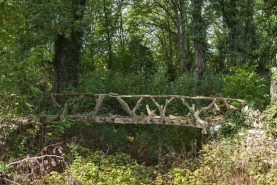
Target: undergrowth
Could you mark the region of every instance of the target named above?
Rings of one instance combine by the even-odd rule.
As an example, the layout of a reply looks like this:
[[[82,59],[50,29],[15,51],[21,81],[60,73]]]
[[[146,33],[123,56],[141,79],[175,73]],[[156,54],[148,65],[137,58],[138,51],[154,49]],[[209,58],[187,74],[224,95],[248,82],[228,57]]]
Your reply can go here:
[[[275,152],[277,145],[275,140],[277,131],[273,129],[276,124],[276,105],[272,104],[263,114],[263,119],[271,130],[267,133],[268,137],[256,137],[247,132],[244,125],[245,115],[239,111],[229,111],[225,115],[220,134],[210,136],[210,141],[206,144],[206,140],[197,129],[171,126],[137,125],[123,125],[86,123],[82,124],[71,121],[54,122],[46,125],[39,123],[15,129],[1,131],[2,137],[6,137],[5,142],[1,143],[3,147],[0,151],[0,184],[18,183],[25,184],[161,184],[277,184],[277,168],[276,161],[277,157]],[[105,75],[99,71],[80,78],[80,92],[91,93],[107,93],[112,92],[122,94],[174,94],[194,96],[199,95],[210,95],[221,96],[220,90],[225,85],[220,74],[212,74],[209,78],[204,76],[200,83],[189,74],[184,74],[171,81],[164,71],[161,69],[149,79],[139,75],[126,77],[122,74]],[[226,83],[239,85],[241,72],[246,82],[237,88],[227,85],[225,90],[226,95],[244,98],[246,87],[252,87],[262,83],[263,79],[254,82],[246,75],[251,74],[258,78],[253,68],[249,73],[246,69],[238,70]],[[82,110],[84,113],[94,106],[95,102],[84,98]],[[176,103],[168,109],[174,112],[180,111],[184,114],[180,104]],[[260,105],[260,99],[265,100],[266,96],[262,90],[261,98],[255,99],[254,105]],[[258,90],[250,93],[250,99],[260,93]],[[113,107],[113,102],[104,104]],[[101,110],[104,114],[106,110]],[[240,132],[245,132],[241,136]]]
[[[1,168],[3,174],[10,177],[16,177],[18,182],[32,184],[227,184],[277,184],[277,179],[276,175],[277,171],[276,161],[277,157],[276,150],[277,144],[274,138],[257,137],[246,132],[245,135],[236,135],[232,138],[223,138],[216,141],[212,141],[203,146],[199,157],[186,160],[182,159],[179,163],[174,164],[169,168],[165,170],[162,162],[154,166],[147,166],[139,163],[129,155],[119,152],[108,156],[108,151],[103,151],[91,152],[83,148],[72,147],[72,154],[79,152],[75,157],[71,164],[65,167],[63,172],[53,171],[43,176],[36,178],[31,181],[25,178],[24,174],[17,174],[9,169]],[[86,156],[78,155],[86,151]],[[251,142],[247,138],[252,137]],[[179,161],[176,157],[175,161]]]

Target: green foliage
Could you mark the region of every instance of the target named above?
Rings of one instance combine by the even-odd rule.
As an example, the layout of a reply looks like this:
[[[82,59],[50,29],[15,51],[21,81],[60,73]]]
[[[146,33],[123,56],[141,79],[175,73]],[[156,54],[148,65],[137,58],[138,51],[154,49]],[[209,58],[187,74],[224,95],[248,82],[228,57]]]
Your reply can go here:
[[[64,131],[70,127],[72,123],[70,119],[65,120],[65,119],[60,120],[62,121],[55,121],[51,123],[46,126],[47,130],[47,135],[49,140],[57,140],[61,139],[61,136],[66,132]],[[72,121],[74,121],[73,119]]]
[[[69,176],[73,181],[83,184],[113,184],[117,183],[122,184],[148,184],[153,181],[154,173],[154,169],[142,165],[138,165],[130,156],[125,154],[119,153],[115,155],[107,156],[102,152],[96,152],[85,158],[79,157],[69,166],[70,170],[66,170],[63,174],[61,174],[54,172],[45,177],[45,181],[52,184],[64,184],[69,183],[68,180]]]
[[[149,0],[141,1],[111,0],[87,1],[85,6],[72,4],[86,1],[73,1],[0,0],[0,114],[1,160],[5,161],[39,152],[44,146],[63,141],[64,155],[71,167],[63,173],[53,172],[39,182],[34,180],[26,183],[73,184],[210,184],[240,184],[245,183],[276,184],[276,165],[268,163],[269,159],[276,159],[275,154],[271,154],[266,145],[260,151],[267,151],[261,154],[253,148],[245,148],[245,141],[235,135],[241,129],[245,117],[232,110],[226,114],[221,133],[225,136],[233,136],[205,146],[198,162],[189,162],[185,160],[194,150],[194,158],[200,149],[202,136],[197,129],[180,127],[148,125],[125,125],[88,123],[82,124],[64,120],[44,125],[37,123],[29,125],[20,125],[3,122],[2,118],[33,116],[38,113],[57,114],[57,109],[48,107],[48,99],[41,101],[39,96],[52,92],[55,71],[58,76],[61,72],[68,71],[67,75],[62,75],[62,81],[71,80],[78,92],[90,93],[149,94],[170,94],[194,96],[201,95],[227,96],[244,99],[251,105],[257,108],[264,109],[268,101],[268,82],[260,76],[265,76],[267,67],[276,65],[276,1],[255,0],[251,1],[224,1],[214,0],[202,6],[202,23],[196,24],[193,20],[196,11],[189,1],[158,1],[153,2]],[[210,68],[197,79],[192,74],[195,51],[194,42],[205,38],[210,39],[203,49],[204,68]],[[179,74],[178,69],[180,65],[180,41],[177,30],[183,26],[183,43],[186,56],[187,72]],[[262,115],[264,122],[272,128],[276,126],[277,106],[274,102]],[[182,116],[187,113],[182,103],[174,100],[167,108],[170,113]],[[125,111],[114,107],[119,103],[106,98],[100,114],[112,110],[117,114]],[[77,112],[88,113],[95,105],[94,99],[83,98],[78,104],[82,105]],[[211,28],[200,37],[195,35],[195,29]],[[196,109],[207,102],[194,100],[187,103],[196,105]],[[8,171],[6,163],[0,161],[0,172]],[[269,135],[276,138],[276,129],[271,129]],[[65,60],[65,66],[57,66],[61,60]],[[153,110],[154,105],[149,100],[149,106]],[[175,6],[187,11],[174,10]],[[55,53],[60,53],[61,57],[54,57]],[[196,146],[190,143],[196,139]],[[181,14],[180,20],[174,20]],[[164,103],[165,99],[156,99]],[[12,174],[16,179],[19,174]],[[226,76],[224,89],[224,80],[222,76]],[[139,164],[153,165],[148,167]]]
[[[258,141],[254,137],[252,140],[253,147],[247,146],[246,137],[236,137],[233,139],[223,139],[217,143],[212,143],[203,147],[202,156],[202,160],[199,168],[194,173],[195,176],[201,176],[201,181],[205,183],[214,183],[225,184],[245,182],[249,183],[258,182],[262,183],[263,182],[272,183],[276,182],[277,179],[266,178],[273,175],[276,171],[276,167],[264,161],[267,158],[274,159],[276,154],[270,152],[265,156],[261,149],[269,151],[270,144],[260,146],[256,146]],[[251,152],[251,158],[247,157]]]
[[[172,82],[169,90],[169,94],[173,94],[184,95],[192,96],[196,95],[211,96],[211,95],[216,96],[220,93],[221,90],[224,86],[224,82],[222,76],[222,74],[213,72],[208,76],[207,72],[206,71],[200,79],[195,79],[190,73],[186,73],[177,78],[176,80]]]
[[[173,168],[169,170],[169,172],[163,175],[158,173],[158,175],[153,184],[171,184],[175,185],[182,184],[188,185],[186,184],[196,184],[196,182],[192,172],[184,167],[180,166],[181,167],[173,167]]]
[[[151,51],[147,46],[143,45],[143,39],[137,36],[133,36],[127,44],[127,49],[123,51],[125,52],[123,54],[119,52],[118,56],[113,65],[113,70],[120,71],[121,71],[125,74],[138,74],[143,73],[141,74],[148,78],[155,74],[156,70],[156,62]]]
[[[137,164],[137,162],[128,155],[121,153],[117,153],[114,155],[108,155],[104,152],[100,151],[92,153],[88,152],[86,157],[78,156],[64,173],[52,172],[43,178],[43,182],[54,184],[78,183],[85,184],[111,184],[115,183],[126,184],[211,184],[275,184],[277,180],[275,176],[277,170],[275,162],[276,154],[271,148],[272,142],[268,140],[262,141],[256,136],[250,135],[245,132],[245,136],[235,136],[232,138],[222,138],[215,142],[211,142],[203,146],[198,159],[192,160],[183,160],[181,164],[174,165],[167,171],[161,170],[162,163],[152,168]],[[38,178],[35,183],[42,182]],[[251,141],[246,139],[252,137]]]
[[[25,126],[15,125],[12,123],[7,123],[7,125],[3,125],[0,130],[1,138],[0,137],[1,145],[0,155],[3,156],[3,160],[4,160],[6,156],[7,159],[14,158],[24,156],[28,154],[35,154],[40,148],[42,143],[38,142],[40,139],[44,137],[43,135],[37,136],[40,132],[41,128],[41,123],[34,123],[31,125]]]
[[[267,106],[266,110],[263,111],[261,117],[263,121],[265,127],[268,126],[272,127],[273,129],[276,128],[277,124],[277,113],[276,115],[277,111],[277,105],[276,100],[274,103]]]
[[[204,146],[198,159],[192,163],[183,163],[183,165],[171,168],[167,174],[157,176],[155,180],[156,184],[225,184],[275,184],[277,180],[275,176],[277,170],[275,162],[276,154],[270,149],[271,145],[264,142],[260,146],[258,139],[253,136],[251,142],[252,146],[246,143],[248,135],[244,137],[237,136],[231,139],[227,137],[216,142],[212,142]],[[192,171],[188,169],[192,166],[197,166],[197,168]]]
[[[87,184],[111,184],[115,183],[126,184],[227,184],[241,184],[245,183],[250,184],[275,184],[277,180],[275,175],[277,171],[275,162],[276,154],[272,148],[274,140],[261,140],[258,136],[250,135],[245,131],[245,136],[235,136],[231,138],[223,138],[213,142],[204,145],[199,157],[195,160],[182,160],[182,164],[176,164],[166,171],[163,171],[161,163],[155,167],[140,165],[129,155],[119,152],[113,155],[107,155],[107,152],[100,151],[92,152],[75,144],[71,144],[71,152],[73,152],[75,157],[72,163],[61,173],[53,171],[49,174],[27,183],[32,184],[46,183],[53,184],[70,184],[74,183]],[[0,164],[1,169],[7,172],[10,176],[15,175],[24,182],[24,178],[20,178],[21,174],[17,174],[9,170],[5,164]],[[251,137],[251,142],[248,138]]]
[[[4,164],[0,163],[0,170],[1,172],[7,170],[11,169],[13,167],[6,165],[8,164]]]
[[[225,137],[232,136],[233,136],[239,132],[243,127],[244,129],[244,122],[246,118],[247,114],[246,112],[242,112],[240,113],[235,110],[230,110],[232,111],[228,111],[224,117],[224,120],[219,123],[223,126],[222,127],[220,130],[219,134]]]
[[[106,151],[108,150],[110,154],[120,151],[129,154],[139,162],[148,165],[155,165],[159,162],[163,162],[166,168],[172,164],[177,156],[182,154],[185,158],[186,152],[192,150],[192,149],[199,150],[201,145],[200,141],[202,137],[200,130],[193,128],[169,126],[165,127],[157,125],[125,125],[104,123],[106,124],[89,123],[83,124],[79,123],[75,123],[68,128],[62,138],[67,138],[72,141],[66,155],[74,154],[74,156],[84,156],[86,152],[81,148],[85,148],[91,151],[99,150]],[[193,149],[191,145],[191,140],[195,139],[196,137],[198,141],[194,147]],[[172,152],[176,154],[169,155],[168,152]],[[77,146],[73,143],[78,143],[78,146]],[[75,158],[71,156],[70,159]]]
[[[264,78],[260,77],[255,71],[257,65],[249,66],[245,65],[241,68],[235,67],[233,68],[234,74],[232,75],[228,75],[225,77],[225,81],[226,85],[223,91],[223,95],[226,96],[243,99],[250,105],[259,108],[264,109],[266,105],[268,102],[268,86],[266,86]]]
[[[273,102],[269,105],[267,106],[266,110],[263,111],[261,117],[264,123],[264,126],[269,126],[273,128],[273,129],[276,128],[277,124],[277,118],[276,120],[277,114],[277,104],[276,97],[274,97]],[[277,83],[277,74],[275,73],[273,73],[272,77],[271,77],[273,81],[273,86],[276,87]],[[274,93],[276,94],[276,89],[274,89],[275,91]]]

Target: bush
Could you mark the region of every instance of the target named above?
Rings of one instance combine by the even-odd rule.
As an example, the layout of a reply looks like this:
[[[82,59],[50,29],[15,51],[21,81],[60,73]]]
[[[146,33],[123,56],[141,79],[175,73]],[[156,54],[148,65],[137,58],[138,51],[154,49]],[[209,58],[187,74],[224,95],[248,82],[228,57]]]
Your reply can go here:
[[[75,183],[80,184],[148,184],[153,181],[154,175],[154,168],[148,167],[142,165],[138,165],[130,156],[122,153],[118,153],[117,155],[104,156],[106,155],[102,152],[95,152],[90,156],[86,158],[78,157],[69,168],[71,168],[67,170],[62,174],[53,171],[50,175],[46,176],[45,181],[51,184],[71,184]]]
[[[247,102],[250,106],[254,106],[256,108],[263,109],[265,108],[267,104],[269,99],[268,100],[269,95],[265,92],[269,92],[268,90],[268,86],[264,85],[266,84],[264,78],[261,77],[255,72],[257,65],[253,65],[249,67],[245,64],[242,68],[236,67],[233,68],[235,74],[231,75],[227,75],[225,78],[226,85],[224,91],[223,89],[223,94],[224,96],[228,96],[234,98],[238,98],[246,100]]]
[[[158,174],[153,184],[227,184],[277,184],[276,171],[277,173],[276,159],[277,155],[272,148],[273,141],[265,140],[267,139],[262,140],[258,137],[247,134],[244,136],[237,136],[233,138],[224,138],[206,145],[202,148],[201,154],[197,161],[192,163],[183,163],[183,165],[172,167],[167,174]],[[189,170],[193,165],[198,167],[193,171]],[[246,139],[252,137],[251,141]]]

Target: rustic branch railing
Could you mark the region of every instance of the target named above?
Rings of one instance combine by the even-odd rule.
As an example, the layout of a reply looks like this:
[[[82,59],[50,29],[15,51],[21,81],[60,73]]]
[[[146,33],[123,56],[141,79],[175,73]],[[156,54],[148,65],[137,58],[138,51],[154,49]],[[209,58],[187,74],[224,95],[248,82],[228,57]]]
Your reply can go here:
[[[204,110],[206,111],[210,109],[214,106],[218,110],[217,102],[219,101],[223,102],[228,110],[237,108],[227,102],[230,101],[234,101],[245,105],[245,101],[241,99],[230,98],[220,97],[208,97],[200,96],[192,97],[188,96],[172,95],[119,95],[114,93],[104,94],[88,94],[74,93],[70,94],[62,93],[57,94],[51,94],[54,104],[61,109],[60,114],[56,117],[49,117],[43,121],[46,122],[50,122],[54,120],[60,120],[64,118],[69,118],[74,119],[81,122],[95,122],[102,123],[107,122],[125,124],[158,124],[173,125],[194,127],[201,128],[205,128],[209,126],[208,122],[201,119],[200,115]],[[194,116],[195,120],[187,119],[181,119],[181,117],[177,117],[173,116],[170,117],[166,117],[166,110],[168,106],[174,99],[180,99],[185,106],[191,113]],[[85,97],[97,97],[96,102],[94,109],[90,112],[86,114],[66,115],[68,107],[73,106]],[[115,98],[121,106],[124,111],[128,114],[128,116],[116,115],[108,114],[95,116],[100,111],[103,101],[106,97]],[[148,114],[147,116],[141,115],[137,115],[136,112],[142,105],[142,101],[147,98],[152,100],[152,101],[159,111],[159,116],[155,115],[155,110],[150,110],[149,105],[145,105]],[[195,110],[194,105],[190,106],[185,99],[200,100],[210,100],[212,101],[209,105],[198,110]],[[65,103],[64,106],[59,105],[56,100],[56,97],[78,97],[72,104]],[[139,98],[134,108],[132,110],[123,98]],[[166,98],[164,105],[160,105],[155,98]]]
[[[52,99],[55,107],[59,107],[60,111],[59,115],[53,116],[48,115],[41,117],[33,117],[13,119],[15,122],[30,123],[35,122],[50,123],[54,121],[60,121],[63,119],[72,119],[78,122],[87,122],[108,123],[131,124],[156,124],[169,125],[184,126],[200,128],[204,129],[210,126],[208,122],[200,118],[200,114],[204,111],[210,110],[213,106],[217,110],[219,109],[218,102],[221,102],[225,106],[227,110],[234,109],[238,109],[228,103],[229,101],[238,102],[245,105],[245,101],[241,99],[228,98],[222,97],[210,97],[200,96],[192,97],[188,96],[172,95],[119,95],[114,93],[104,94],[67,93],[60,93],[58,94],[51,94]],[[100,111],[103,104],[103,100],[106,98],[113,98],[117,100],[118,104],[127,114],[127,116],[110,114],[97,115]],[[97,97],[96,98],[95,108],[88,113],[68,114],[68,109],[79,103],[84,97],[89,98]],[[169,104],[175,99],[179,100],[190,112],[190,117],[180,116],[173,116],[171,115],[167,116],[166,111]],[[190,105],[186,100],[190,100],[212,100],[208,105],[197,110],[195,110],[195,104]],[[60,105],[56,99],[62,97],[70,97],[70,98],[74,97],[76,99],[71,103],[65,103],[64,105]],[[132,109],[124,99],[125,98],[138,98],[138,99],[134,107]],[[152,102],[156,106],[155,110],[151,110],[149,104],[144,104],[145,108],[142,106],[145,98],[147,102]],[[136,112],[141,106],[144,112],[147,112],[148,116],[143,114],[137,116]],[[164,104],[158,103],[157,98],[165,98]],[[156,115],[156,110],[159,111],[159,115]],[[191,119],[193,115],[194,119]]]

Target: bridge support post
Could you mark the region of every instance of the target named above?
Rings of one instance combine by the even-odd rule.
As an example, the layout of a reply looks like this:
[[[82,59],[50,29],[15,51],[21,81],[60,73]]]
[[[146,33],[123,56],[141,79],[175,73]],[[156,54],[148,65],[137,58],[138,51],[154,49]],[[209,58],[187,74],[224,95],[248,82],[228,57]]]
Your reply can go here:
[[[276,90],[277,74],[277,68],[275,67],[274,67],[270,69],[271,75],[271,79],[270,90],[271,102],[270,102],[272,105],[276,96]]]

